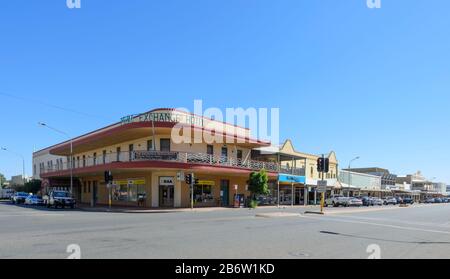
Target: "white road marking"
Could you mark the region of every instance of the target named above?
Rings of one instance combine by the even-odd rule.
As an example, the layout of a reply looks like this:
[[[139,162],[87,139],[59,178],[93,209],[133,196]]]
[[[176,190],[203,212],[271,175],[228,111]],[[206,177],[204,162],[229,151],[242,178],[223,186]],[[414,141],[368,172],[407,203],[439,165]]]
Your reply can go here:
[[[386,227],[395,229],[404,230],[415,231],[433,233],[450,235],[450,231],[445,231],[426,229],[419,228],[413,227],[409,227],[393,225],[386,224],[380,223],[375,223],[360,221],[347,220],[340,218],[315,217],[307,216],[301,216],[304,218],[319,220],[325,220],[344,223],[362,224],[366,225],[382,227]]]
[[[54,214],[46,213],[27,213],[23,214],[0,214],[0,217],[40,217],[49,216],[60,217],[64,216],[64,214],[60,214],[58,213]]]

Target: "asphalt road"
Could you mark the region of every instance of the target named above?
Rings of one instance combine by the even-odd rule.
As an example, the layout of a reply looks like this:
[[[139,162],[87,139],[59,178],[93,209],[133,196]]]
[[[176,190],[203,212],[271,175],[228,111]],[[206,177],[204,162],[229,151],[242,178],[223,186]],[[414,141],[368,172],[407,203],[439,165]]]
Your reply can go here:
[[[305,209],[299,208],[278,209],[274,208],[260,208],[256,210],[242,209],[232,209],[203,212],[150,213],[119,213],[87,212],[75,210],[53,210],[29,208],[0,202],[0,258],[50,258],[63,259],[68,257],[67,246],[75,243],[81,248],[81,258],[164,258],[187,259],[210,258],[240,259],[244,258],[257,259],[275,258],[279,259],[352,258],[367,258],[371,256],[386,258],[450,258],[450,204],[432,205],[419,205],[407,208],[389,207],[362,209],[330,208],[325,216],[303,214]]]

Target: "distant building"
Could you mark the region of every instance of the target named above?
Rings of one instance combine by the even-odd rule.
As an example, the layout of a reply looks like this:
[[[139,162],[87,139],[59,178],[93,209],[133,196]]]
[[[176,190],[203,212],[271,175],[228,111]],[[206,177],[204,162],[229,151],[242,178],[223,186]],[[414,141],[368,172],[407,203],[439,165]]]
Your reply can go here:
[[[420,171],[419,171],[415,173],[415,174],[403,176],[398,176],[397,179],[397,183],[402,184],[406,183],[411,185],[411,190],[417,190],[425,192],[433,192],[434,188],[433,183],[429,181],[424,177]]]
[[[18,187],[26,185],[24,184],[29,181],[29,178],[27,177],[23,177],[22,175],[18,175],[16,176],[12,176],[10,181],[9,182],[10,186],[14,188],[14,187]]]
[[[379,176],[362,173],[357,172],[353,172],[345,170],[341,170],[339,173],[339,181],[342,186],[342,194],[347,196],[351,196],[363,194],[367,194],[371,196],[381,196],[382,191],[381,186],[381,177]]]
[[[381,188],[384,189],[396,189],[396,187],[397,175],[393,174],[392,175],[388,169],[385,169],[376,167],[372,167],[370,168],[359,168],[345,169],[345,170],[353,172],[367,174],[377,176],[381,178]]]
[[[433,191],[439,193],[443,195],[447,195],[447,187],[446,183],[443,183],[439,182],[437,183],[433,183]]]

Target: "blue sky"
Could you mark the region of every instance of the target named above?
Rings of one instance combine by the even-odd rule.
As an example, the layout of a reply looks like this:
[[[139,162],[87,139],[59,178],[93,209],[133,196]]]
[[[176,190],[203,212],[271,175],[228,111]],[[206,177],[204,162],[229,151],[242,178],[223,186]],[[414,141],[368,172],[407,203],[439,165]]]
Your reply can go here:
[[[450,25],[450,0],[382,0],[382,9],[367,9],[365,0],[280,0],[194,0],[151,0],[82,0],[82,9],[72,10],[65,7],[65,0],[28,1],[2,1],[0,11],[0,103],[2,108],[0,145],[25,155],[27,160],[27,174],[31,173],[31,151],[65,140],[62,136],[36,126],[38,121],[44,121],[76,136],[114,122],[124,115],[160,107],[193,107],[193,99],[202,99],[206,107],[279,107],[281,111],[281,137],[292,139],[298,150],[316,154],[335,150],[342,166],[346,166],[352,157],[362,156],[353,166],[384,166],[401,175],[421,170],[430,178],[450,183],[448,141],[449,137]],[[21,165],[18,157],[2,152],[0,156],[0,172],[9,176],[21,173]]]

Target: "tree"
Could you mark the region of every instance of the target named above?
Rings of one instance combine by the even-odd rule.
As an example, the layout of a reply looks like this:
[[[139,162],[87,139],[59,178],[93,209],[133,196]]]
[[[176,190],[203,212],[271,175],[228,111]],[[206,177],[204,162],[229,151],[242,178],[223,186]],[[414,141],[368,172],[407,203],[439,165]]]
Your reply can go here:
[[[17,191],[20,191],[28,193],[34,193],[34,194],[38,193],[41,189],[41,180],[35,179],[32,180],[27,182],[26,182],[24,186],[18,187],[17,186]]]
[[[4,183],[6,182],[6,178],[1,172],[0,175],[0,188],[2,188]]]
[[[255,200],[257,194],[258,195],[267,195],[270,193],[269,190],[268,181],[269,179],[266,170],[263,169],[258,172],[252,172],[250,175],[248,186],[249,186],[249,190],[252,194],[252,199]]]

